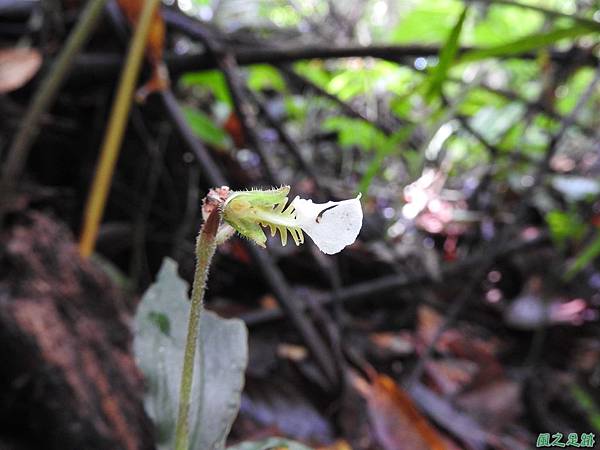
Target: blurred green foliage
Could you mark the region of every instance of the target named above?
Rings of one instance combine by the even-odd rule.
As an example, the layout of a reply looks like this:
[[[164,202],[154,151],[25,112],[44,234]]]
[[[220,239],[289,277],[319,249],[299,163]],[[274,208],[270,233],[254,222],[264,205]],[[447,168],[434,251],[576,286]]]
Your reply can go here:
[[[600,232],[596,232],[595,236],[591,242],[586,246],[583,249],[576,257],[575,259],[569,267],[565,276],[566,279],[570,279],[587,266],[594,260],[600,256]]]
[[[552,239],[559,245],[564,244],[569,239],[577,240],[581,239],[586,230],[586,226],[574,212],[565,212],[558,210],[548,212],[545,218],[548,224]]]
[[[229,148],[231,145],[231,140],[224,130],[216,125],[211,117],[199,110],[194,109],[190,107],[184,107],[183,111],[186,119],[195,133],[202,141],[219,149]]]
[[[276,98],[279,118],[300,144],[321,149],[319,139],[331,139],[338,154],[322,156],[337,161],[338,172],[324,175],[342,178],[351,191],[357,188],[366,194],[383,189],[399,191],[419,177],[424,166],[442,163],[454,187],[470,179],[478,179],[489,164],[494,165],[489,174],[500,190],[520,190],[542,160],[552,138],[594,78],[594,68],[578,59],[552,60],[553,53],[568,54],[575,46],[581,53],[600,45],[600,5],[569,0],[474,1],[446,0],[373,0],[341,2],[318,0],[204,0],[194,2],[195,9],[211,8],[212,23],[229,30],[251,29],[269,45],[319,48],[365,45],[433,46],[434,54],[389,57],[385,60],[371,57],[298,60],[289,66],[297,74],[363,115],[349,114],[334,101],[294,85],[273,65],[256,65],[245,68],[247,87],[265,98]],[[588,244],[572,267],[584,267],[598,255],[582,208],[572,207],[569,193],[559,192],[568,205],[552,200],[541,209],[554,242],[560,247]],[[568,129],[556,153],[570,166],[585,159],[585,153],[594,148],[590,136],[600,125],[600,93],[596,90]],[[216,103],[232,107],[224,79],[216,70],[184,75],[182,85],[212,95]],[[213,105],[212,117],[191,117],[200,138],[214,144],[222,141],[206,121],[220,122]]]
[[[595,402],[593,397],[584,389],[578,384],[572,384],[571,387],[571,394],[579,405],[585,412],[590,423],[593,427],[596,432],[600,432],[600,409]]]
[[[180,82],[183,87],[190,87],[192,86],[211,93],[217,101],[222,102],[228,105],[232,105],[232,100],[225,78],[221,72],[217,70],[208,70],[208,71],[189,73],[181,77]]]

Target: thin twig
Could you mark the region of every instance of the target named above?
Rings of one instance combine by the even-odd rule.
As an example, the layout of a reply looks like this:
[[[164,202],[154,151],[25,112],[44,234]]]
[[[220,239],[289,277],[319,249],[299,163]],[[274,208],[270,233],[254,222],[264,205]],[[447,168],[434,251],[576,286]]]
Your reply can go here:
[[[258,108],[260,112],[267,122],[277,133],[281,141],[289,151],[303,171],[311,178],[318,191],[323,191],[318,177],[313,167],[304,156],[298,145],[285,129],[283,124],[278,120],[274,116],[257,96],[248,90],[248,97]]]
[[[186,247],[181,243],[185,243],[187,237],[196,224],[198,220],[201,203],[200,185],[199,180],[200,176],[196,165],[189,165],[188,170],[187,191],[186,202],[184,212],[173,235],[171,251],[171,257],[179,263],[182,259]]]
[[[272,185],[281,185],[282,183],[277,172],[273,167],[268,154],[262,143],[262,141],[257,132],[258,124],[256,112],[252,105],[247,101],[244,85],[240,78],[238,65],[234,55],[230,53],[219,54],[215,47],[211,47],[219,67],[225,78],[231,95],[236,113],[242,125],[243,133],[249,144],[259,155],[262,161],[267,180]],[[209,44],[205,41],[205,45],[213,45]]]
[[[463,290],[455,299],[445,316],[443,322],[436,331],[435,335],[421,355],[410,375],[407,382],[408,386],[412,386],[416,384],[423,372],[426,363],[431,356],[441,336],[457,319],[459,315],[472,298],[472,292],[483,277],[501,254],[502,248],[509,243],[516,227],[527,213],[528,202],[521,202],[515,213],[515,225],[507,227],[493,241],[486,245],[483,251],[486,257],[470,276]],[[523,198],[529,198],[534,190],[541,184],[543,178],[548,171],[551,159],[556,153],[560,140],[568,128],[573,125],[579,113],[591,96],[600,80],[600,64],[594,78],[580,97],[576,105],[563,122],[559,130],[552,136],[548,145],[543,159],[539,163],[533,176],[533,182],[522,194]]]
[[[203,172],[202,175],[209,185],[217,187],[221,186],[228,185],[226,180],[210,155],[207,149],[197,138],[189,126],[177,101],[171,90],[168,89],[158,93],[161,98],[163,106],[167,115],[187,148],[193,153]]]
[[[533,186],[537,185],[544,173],[549,169],[551,160],[555,154],[558,148],[558,145],[567,131],[576,121],[577,117],[583,108],[592,96],[600,81],[600,64],[598,64],[595,73],[594,77],[586,89],[579,98],[575,106],[569,115],[564,118],[558,131],[553,135],[552,135],[543,159],[534,175],[535,182],[534,182]]]
[[[285,313],[289,316],[301,335],[305,340],[311,351],[316,361],[323,371],[332,387],[335,387],[339,382],[337,375],[339,370],[335,366],[329,348],[325,343],[315,327],[306,317],[303,310],[302,303],[296,300],[283,275],[279,269],[274,265],[265,251],[254,245],[248,245],[248,248],[255,262],[257,262],[262,273],[265,278],[271,286],[277,299],[288,299],[285,301],[280,301],[280,305]]]
[[[372,124],[386,135],[390,135],[395,131],[393,127],[379,120],[373,120],[369,118],[360,111],[338,97],[330,93],[306,78],[299,74],[289,67],[285,65],[279,65],[278,68],[291,80],[300,84],[313,92],[317,95],[327,99],[338,105],[344,114],[350,117],[362,120]]]
[[[292,69],[284,65],[277,66],[290,80],[294,81],[311,90],[317,95],[329,99],[340,107],[343,113],[350,117],[362,120],[372,125],[387,136],[391,136],[394,132],[395,128],[382,121],[377,119],[371,120],[361,112],[348,103],[343,101],[336,96],[331,94],[311,81],[298,74]],[[410,148],[415,149],[419,147],[420,143],[416,133],[412,133],[407,142]],[[402,121],[398,120],[398,127],[405,125],[411,125],[411,123],[405,120]],[[409,166],[403,153],[400,153],[399,156],[404,165]],[[388,155],[383,155],[382,153],[378,153],[380,159]]]
[[[18,182],[32,145],[39,131],[39,124],[42,116],[53,102],[68,73],[77,55],[88,40],[95,28],[97,22],[101,16],[103,7],[107,0],[89,0],[76,26],[69,36],[63,48],[48,73],[44,78],[30,105],[8,152],[8,156],[3,168],[1,184],[4,189],[0,189],[0,192],[5,192]]]
[[[481,83],[480,87],[490,92],[503,97],[509,100],[521,103],[527,108],[540,112],[555,120],[560,122],[566,119],[565,117],[554,110],[542,101],[531,101],[525,98],[521,95],[515,92],[509,90],[498,88],[493,88],[485,83]],[[579,128],[585,136],[591,138],[595,137],[596,131],[588,126],[578,122],[573,123],[573,125]],[[450,79],[450,81],[462,82],[460,80]]]
[[[148,159],[147,174],[142,182],[143,188],[143,195],[140,195],[140,206],[133,220],[134,225],[133,229],[132,250],[130,261],[130,270],[131,278],[134,286],[145,286],[149,280],[144,279],[140,280],[143,274],[142,270],[144,251],[146,240],[147,228],[152,205],[154,203],[157,190],[164,167],[164,163],[162,159],[170,131],[165,130],[165,126],[160,130],[156,139],[152,137],[141,113],[138,108],[134,108],[131,115],[132,124],[148,153]]]
[[[194,39],[198,40],[206,47],[208,55],[212,59],[223,74],[227,83],[236,113],[242,125],[244,135],[250,145],[259,155],[262,160],[265,173],[268,182],[273,185],[282,185],[277,173],[272,166],[266,150],[257,132],[258,121],[254,109],[247,99],[245,85],[240,78],[240,73],[235,54],[222,46],[219,40],[215,38],[209,30],[199,22],[168,9],[164,9],[163,16],[166,22],[172,21],[175,25]]]
[[[339,288],[337,293],[317,294],[314,298],[315,303],[328,307],[338,301],[344,304],[352,304],[367,300],[372,301],[385,299],[385,294],[430,283],[435,283],[445,282],[457,277],[463,277],[464,273],[481,265],[487,258],[487,253],[483,251],[478,254],[442,269],[441,276],[437,278],[430,274],[425,272],[412,275],[398,274],[381,277],[377,279]],[[285,318],[283,311],[279,309],[271,309],[252,312],[245,314],[241,317],[249,327],[259,326],[267,323],[276,322]],[[538,247],[549,242],[547,236],[541,236],[535,239],[524,241],[517,241],[500,249],[498,256],[505,256],[528,249]]]

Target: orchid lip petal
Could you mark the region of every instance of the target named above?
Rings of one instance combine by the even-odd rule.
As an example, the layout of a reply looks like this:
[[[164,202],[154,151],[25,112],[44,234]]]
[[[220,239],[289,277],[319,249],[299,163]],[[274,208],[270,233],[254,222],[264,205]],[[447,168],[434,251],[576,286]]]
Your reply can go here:
[[[356,239],[362,226],[363,214],[360,202],[361,193],[356,198],[337,202],[332,201],[322,204],[316,204],[309,200],[302,199],[297,197],[293,200],[292,204],[296,212],[296,220],[301,229],[308,234],[322,252],[329,254],[334,254],[339,252],[345,247],[353,243]]]

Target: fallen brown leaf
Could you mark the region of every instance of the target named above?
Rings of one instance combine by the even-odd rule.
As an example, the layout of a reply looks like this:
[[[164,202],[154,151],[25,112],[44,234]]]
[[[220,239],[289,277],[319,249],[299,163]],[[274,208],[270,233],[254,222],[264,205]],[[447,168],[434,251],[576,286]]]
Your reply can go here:
[[[477,417],[478,421],[493,430],[501,427],[516,420],[522,413],[524,408],[521,398],[521,392],[522,388],[521,383],[505,378],[495,380],[474,390],[461,394],[456,400],[457,405],[474,417]]]
[[[0,49],[0,94],[11,92],[23,86],[35,76],[42,64],[42,58],[39,52],[35,49],[19,48]]]
[[[477,364],[471,361],[464,360],[453,358],[448,358],[440,360],[430,360],[425,363],[425,372],[434,384],[438,391],[446,395],[452,395],[459,392],[472,381],[474,376],[478,370]]]
[[[418,307],[417,320],[417,335],[422,345],[428,346],[432,345],[435,338],[444,321],[442,316],[437,311],[430,307],[422,305]],[[444,352],[448,351],[449,344],[459,338],[457,331],[452,329],[449,329],[444,331],[435,346],[437,351]]]
[[[305,347],[297,345],[286,343],[280,343],[277,347],[277,354],[280,358],[287,359],[298,362],[306,359],[308,355],[308,351]]]
[[[444,440],[423,415],[418,411],[409,395],[404,392],[390,377],[383,375],[376,375],[371,383],[357,376],[353,378],[354,385],[367,401],[369,416],[377,440],[383,450],[447,450]]]
[[[369,336],[370,341],[382,352],[388,353],[393,356],[405,356],[414,353],[414,340],[411,335],[407,332],[394,333],[390,332],[382,332],[380,333],[374,333]]]
[[[462,442],[465,448],[469,450],[482,450],[487,448],[493,436],[482,428],[480,424],[471,417],[455,408],[447,399],[438,395],[422,384],[417,383],[411,388],[410,393],[415,402],[422,410],[427,411],[428,415],[447,430],[455,437],[459,438]]]
[[[437,351],[446,355],[451,355],[458,359],[466,360],[474,362],[478,365],[478,373],[470,373],[473,377],[473,384],[479,385],[488,383],[490,379],[495,379],[503,375],[504,370],[497,358],[498,344],[497,340],[478,336],[474,330],[451,328],[444,331],[434,347]],[[428,346],[432,345],[434,338],[444,321],[442,316],[432,308],[425,306],[420,306],[418,312],[417,334],[420,346]]]
[[[317,449],[315,450],[352,450],[352,448],[349,443],[345,440],[336,440],[335,442],[327,446],[317,447]]]

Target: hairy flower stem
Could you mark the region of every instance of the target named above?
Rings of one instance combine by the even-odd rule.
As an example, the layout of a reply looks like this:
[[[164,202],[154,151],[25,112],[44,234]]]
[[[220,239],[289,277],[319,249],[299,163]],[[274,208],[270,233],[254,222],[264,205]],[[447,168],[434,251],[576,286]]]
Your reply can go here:
[[[196,254],[197,260],[193,283],[189,318],[180,389],[178,418],[176,427],[175,450],[189,450],[189,412],[196,350],[198,343],[199,328],[201,315],[203,308],[203,297],[210,264],[215,252],[217,244],[216,236],[221,220],[221,213],[216,208],[208,217],[201,229],[196,242]]]

